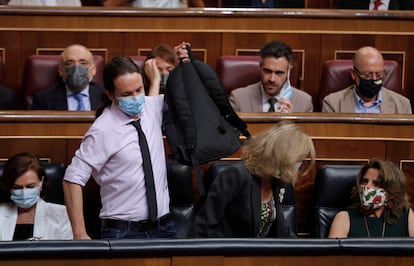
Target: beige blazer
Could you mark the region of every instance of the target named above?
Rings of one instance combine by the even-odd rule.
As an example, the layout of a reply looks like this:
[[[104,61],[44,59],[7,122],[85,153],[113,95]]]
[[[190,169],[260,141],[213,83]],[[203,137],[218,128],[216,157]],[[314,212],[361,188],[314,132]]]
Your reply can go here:
[[[233,108],[237,112],[263,112],[262,102],[261,87],[261,82],[259,82],[248,86],[236,89],[232,91],[229,97],[229,101]],[[312,112],[313,110],[312,97],[307,93],[297,89],[293,87],[293,92],[292,96],[291,101],[293,105],[293,112]]]
[[[40,240],[60,240],[73,239],[73,236],[70,222],[67,214],[66,207],[63,205],[48,203],[41,199],[39,199],[36,208],[34,223],[34,237],[40,237]],[[16,226],[17,216],[17,206],[12,203],[2,203],[0,206],[0,241],[5,241],[12,240]]]
[[[351,113],[355,113],[355,107],[356,103],[354,93],[354,84],[342,90],[332,93],[328,95],[323,99],[322,112],[334,112]],[[411,105],[409,99],[399,94],[384,87],[382,87],[380,91],[382,97],[382,101],[380,109],[382,114],[412,114]]]

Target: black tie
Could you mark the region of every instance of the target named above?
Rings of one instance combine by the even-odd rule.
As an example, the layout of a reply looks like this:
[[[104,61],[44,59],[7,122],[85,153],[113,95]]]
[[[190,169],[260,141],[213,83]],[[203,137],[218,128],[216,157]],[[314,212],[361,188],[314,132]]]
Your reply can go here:
[[[137,129],[138,133],[139,144],[141,149],[141,153],[143,161],[143,167],[145,176],[146,198],[147,196],[148,205],[149,219],[153,221],[157,220],[157,204],[155,186],[151,161],[150,154],[147,141],[144,132],[143,132],[139,121],[135,121],[131,124]]]
[[[277,102],[277,99],[272,97],[273,98],[269,98],[268,101],[270,105],[269,110],[268,108],[268,112],[275,112],[274,104]]]

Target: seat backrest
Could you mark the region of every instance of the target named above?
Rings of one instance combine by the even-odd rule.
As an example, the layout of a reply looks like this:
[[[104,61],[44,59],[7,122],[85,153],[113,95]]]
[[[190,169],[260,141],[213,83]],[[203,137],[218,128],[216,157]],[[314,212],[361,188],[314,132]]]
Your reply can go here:
[[[64,205],[64,201],[63,188],[62,183],[66,167],[66,164],[61,163],[50,162],[52,163],[42,163],[45,168],[47,183],[46,191],[45,196],[45,201],[53,203],[60,204]],[[4,164],[0,164],[0,179],[2,176],[4,168]]]
[[[318,168],[315,179],[315,183],[314,187],[315,191],[315,236],[321,238],[325,238],[328,236],[331,224],[333,219],[337,213],[347,207],[350,203],[350,197],[352,189],[356,183],[356,177],[362,166],[360,165],[326,165]]]
[[[148,57],[146,56],[141,56],[136,55],[132,56],[129,56],[140,69],[142,70],[146,59]]]
[[[285,192],[284,197],[282,202],[282,206],[284,217],[291,230],[294,234],[297,234],[296,210],[296,203],[294,190],[293,185],[289,183],[285,185]],[[212,164],[211,164],[207,170],[206,174],[204,178],[205,186],[206,192],[213,182],[216,176],[228,167],[235,163],[233,162],[217,162]]]
[[[322,102],[324,97],[333,92],[346,88],[354,83],[352,79],[351,75],[349,71],[353,66],[353,61],[350,59],[340,59],[336,60],[327,60],[323,65],[321,76],[321,82],[318,99],[319,99],[320,109],[322,106]],[[386,74],[383,81],[383,86],[398,93],[403,94],[402,87],[402,82],[401,69],[399,65],[396,61],[392,60],[384,60],[384,69]]]
[[[216,63],[216,71],[221,82],[227,95],[229,95],[231,91],[237,88],[243,87],[257,82],[261,80],[259,63],[260,61],[260,56],[231,56],[227,55],[219,57]]]
[[[260,61],[260,56],[248,55],[226,55],[219,57],[216,63],[216,72],[218,76],[222,83],[224,90],[228,96],[232,90],[250,85],[260,81],[261,80]],[[299,74],[294,71],[295,67],[291,72],[290,77],[290,81],[292,86],[299,87],[300,85]]]
[[[176,234],[177,238],[193,237],[193,227],[195,215],[195,200],[192,179],[192,167],[190,166],[181,164],[175,161],[169,160],[167,163],[167,170],[168,184],[170,196],[170,207],[171,213],[176,225]]]
[[[33,94],[39,91],[50,87],[62,81],[58,71],[58,66],[60,63],[60,55],[31,55],[26,58],[23,77],[22,85],[23,107],[26,109],[30,109]],[[103,78],[104,58],[100,55],[93,55],[94,61],[96,65],[96,73],[93,79],[94,83],[103,84]]]
[[[2,56],[0,54],[0,85],[4,84],[3,83],[3,73],[4,69]]]

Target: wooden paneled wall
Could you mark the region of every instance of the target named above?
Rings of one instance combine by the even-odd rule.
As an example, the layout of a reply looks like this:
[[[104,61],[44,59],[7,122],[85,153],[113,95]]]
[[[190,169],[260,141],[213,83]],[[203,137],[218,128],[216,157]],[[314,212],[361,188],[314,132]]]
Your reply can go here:
[[[403,68],[403,84],[405,92],[412,102],[414,98],[414,50],[414,11],[393,11],[381,12],[326,9],[271,9],[267,10],[223,9],[142,9],[122,8],[110,9],[98,7],[68,8],[24,8],[0,6],[0,53],[4,61],[3,84],[19,92],[22,83],[25,58],[29,55],[39,53],[56,53],[68,45],[74,43],[81,43],[87,46],[95,53],[103,55],[107,59],[116,55],[131,55],[144,54],[157,44],[163,42],[175,45],[184,40],[190,42],[198,57],[214,67],[219,56],[252,53],[257,53],[261,45],[268,41],[275,39],[287,42],[300,56],[301,77],[300,88],[310,93],[313,97],[316,108],[322,65],[327,59],[350,57],[354,51],[362,46],[373,45],[383,52],[385,57],[398,60]]]

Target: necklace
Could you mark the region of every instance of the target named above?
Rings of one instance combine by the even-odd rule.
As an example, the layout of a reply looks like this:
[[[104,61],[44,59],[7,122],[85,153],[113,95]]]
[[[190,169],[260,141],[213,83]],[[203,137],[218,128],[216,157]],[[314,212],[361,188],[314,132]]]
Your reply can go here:
[[[365,215],[363,218],[364,220],[365,226],[368,236],[368,238],[371,238],[370,230],[369,229],[366,219]],[[382,231],[381,238],[384,238],[385,232],[385,225],[386,227],[385,221],[383,222]]]

